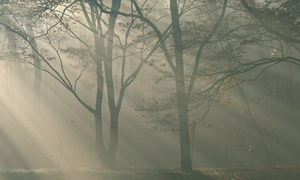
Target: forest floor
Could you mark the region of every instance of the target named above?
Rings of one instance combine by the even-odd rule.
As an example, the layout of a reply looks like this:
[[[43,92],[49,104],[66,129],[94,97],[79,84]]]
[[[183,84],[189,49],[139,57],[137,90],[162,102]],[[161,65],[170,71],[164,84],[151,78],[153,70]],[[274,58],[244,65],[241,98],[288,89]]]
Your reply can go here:
[[[32,170],[6,170],[0,171],[0,179],[3,180],[95,180],[155,180],[224,180],[300,180],[300,166],[283,166],[285,167],[261,168],[199,168],[189,173],[184,173],[174,169],[134,169],[134,168],[119,170],[102,170],[98,168],[73,170],[38,169]]]

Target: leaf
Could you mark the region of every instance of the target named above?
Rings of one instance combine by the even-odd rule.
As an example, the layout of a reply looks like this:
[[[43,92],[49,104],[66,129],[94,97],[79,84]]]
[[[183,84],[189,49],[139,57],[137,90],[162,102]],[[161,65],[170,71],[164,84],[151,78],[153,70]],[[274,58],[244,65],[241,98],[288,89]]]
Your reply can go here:
[[[282,54],[280,53],[278,53],[277,52],[276,57],[278,57]]]

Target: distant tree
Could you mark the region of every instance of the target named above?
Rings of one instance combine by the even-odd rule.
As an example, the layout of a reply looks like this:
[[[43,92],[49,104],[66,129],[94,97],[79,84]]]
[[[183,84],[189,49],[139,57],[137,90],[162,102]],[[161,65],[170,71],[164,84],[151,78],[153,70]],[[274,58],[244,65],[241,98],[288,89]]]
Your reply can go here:
[[[267,1],[261,4],[257,3],[256,4],[254,0],[251,4],[244,0],[240,0],[242,4],[249,14],[257,20],[261,27],[262,27],[270,33],[287,42],[299,44],[300,42],[299,36],[300,28],[300,18],[299,20],[300,12],[300,6],[299,1],[295,0],[279,1]]]
[[[19,41],[20,37],[16,37],[16,35],[13,30],[17,30],[25,36],[29,38],[27,39],[32,43],[31,52],[32,53],[26,52],[27,56],[25,57],[33,60],[33,65],[39,68],[34,68],[34,82],[33,88],[36,96],[39,97],[41,84],[41,71],[40,69],[41,63],[37,54],[36,55],[36,51],[38,51],[37,44],[34,37],[34,34],[37,29],[37,24],[39,24],[42,19],[38,17],[28,9],[26,8],[26,4],[22,1],[3,1],[0,6],[1,6],[2,22],[10,26],[5,26],[6,32],[8,36],[8,44],[14,43],[14,47],[10,49],[10,54],[18,54],[17,58],[13,59],[15,61],[15,65],[18,66],[17,73],[21,76],[19,76],[24,82],[25,78],[25,73],[22,66],[22,62],[24,62],[23,56],[26,50],[17,47],[22,47],[22,43]],[[16,40],[19,43],[16,46]],[[7,59],[4,56],[3,60]],[[11,58],[7,58],[11,61]],[[7,47],[11,47],[10,45]]]

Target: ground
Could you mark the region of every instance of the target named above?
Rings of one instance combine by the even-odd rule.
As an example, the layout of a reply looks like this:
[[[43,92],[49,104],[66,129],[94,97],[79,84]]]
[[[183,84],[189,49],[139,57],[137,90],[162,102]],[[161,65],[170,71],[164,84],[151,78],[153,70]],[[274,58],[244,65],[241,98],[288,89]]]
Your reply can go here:
[[[280,166],[282,167],[264,168],[196,168],[193,172],[187,173],[180,172],[178,169],[133,169],[133,168],[114,170],[103,170],[99,168],[95,168],[71,170],[40,169],[34,170],[4,170],[0,172],[1,179],[6,180],[70,180],[83,180],[81,179],[90,180],[98,179],[109,180],[182,180],[251,180],[296,180],[300,179],[300,166]]]

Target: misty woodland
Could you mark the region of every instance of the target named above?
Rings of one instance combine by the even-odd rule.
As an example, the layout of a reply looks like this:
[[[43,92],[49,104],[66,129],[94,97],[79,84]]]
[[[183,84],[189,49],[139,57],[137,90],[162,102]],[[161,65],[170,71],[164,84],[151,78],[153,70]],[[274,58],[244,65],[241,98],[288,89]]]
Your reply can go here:
[[[300,77],[300,0],[0,0],[0,9],[0,169],[35,169],[39,168],[72,169],[87,167],[100,167],[106,169],[127,168],[175,168],[181,171],[190,172],[195,168],[238,168],[283,166],[300,164],[300,120]]]

